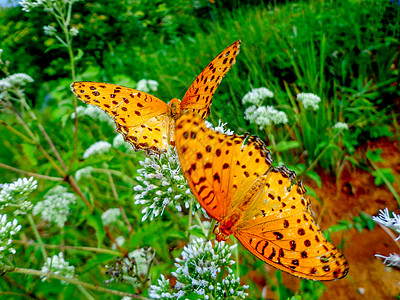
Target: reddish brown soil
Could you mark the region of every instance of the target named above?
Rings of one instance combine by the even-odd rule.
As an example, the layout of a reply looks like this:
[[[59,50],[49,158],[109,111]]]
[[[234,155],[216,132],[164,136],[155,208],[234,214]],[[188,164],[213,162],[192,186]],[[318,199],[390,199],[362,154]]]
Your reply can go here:
[[[344,254],[349,262],[350,270],[348,275],[344,279],[325,283],[327,288],[321,299],[392,299],[400,294],[400,270],[386,267],[373,255],[380,254],[387,256],[391,253],[400,253],[400,249],[387,232],[377,225],[371,232],[365,229],[360,233],[354,229],[332,235],[332,242],[337,245],[344,241]],[[349,166],[344,167],[338,179],[322,174],[323,185],[320,190],[312,181],[304,184],[313,188],[323,203],[322,208],[316,199],[312,199],[312,206],[321,228],[325,229],[343,219],[350,220],[362,212],[372,215],[378,215],[378,211],[387,207],[391,211],[399,212],[399,205],[392,194],[385,185],[375,186],[373,176],[369,172]],[[386,162],[377,164],[380,168],[392,168],[396,176],[395,190],[400,193],[400,157],[399,146],[397,142],[385,139],[373,142],[367,146],[367,150],[382,149],[381,156]],[[297,290],[299,279],[283,273],[284,282],[293,290]],[[275,296],[272,292],[267,291],[268,298]],[[273,269],[270,278],[274,278]]]

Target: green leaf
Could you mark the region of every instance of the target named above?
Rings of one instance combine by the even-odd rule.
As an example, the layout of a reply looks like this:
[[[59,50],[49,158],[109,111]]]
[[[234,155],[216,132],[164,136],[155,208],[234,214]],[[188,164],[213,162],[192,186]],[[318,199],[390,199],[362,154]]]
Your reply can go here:
[[[74,56],[74,60],[77,61],[78,61],[84,56],[84,52],[83,50],[79,48],[77,54],[76,52],[76,56]]]
[[[23,151],[26,156],[27,156],[29,160],[32,165],[37,165],[37,160],[35,156],[36,155],[35,150],[36,150],[36,146],[29,144],[22,144]]]
[[[320,176],[314,171],[308,171],[306,174],[307,176],[316,182],[319,188],[321,188],[322,184],[322,181]]]
[[[366,156],[371,160],[374,162],[384,162],[385,160],[381,158],[382,149],[376,149],[375,151],[369,150],[367,151]]]
[[[102,219],[101,218],[101,214],[95,209],[92,214],[88,215],[88,224],[95,229],[96,236],[98,241],[98,247],[100,248],[102,243],[105,236],[105,231],[103,225]]]
[[[188,231],[190,234],[195,236],[200,237],[206,238],[206,237],[201,229],[197,226],[192,226]]]
[[[281,152],[288,151],[288,150],[300,147],[300,145],[301,145],[299,141],[282,141],[278,143],[277,142],[276,148],[276,152]]]
[[[381,168],[383,169],[379,169],[379,171],[372,171],[371,173],[374,177],[374,182],[376,186],[379,186],[385,183],[384,180],[385,177],[390,183],[394,183],[395,181],[395,175],[393,174],[393,170],[390,168]]]

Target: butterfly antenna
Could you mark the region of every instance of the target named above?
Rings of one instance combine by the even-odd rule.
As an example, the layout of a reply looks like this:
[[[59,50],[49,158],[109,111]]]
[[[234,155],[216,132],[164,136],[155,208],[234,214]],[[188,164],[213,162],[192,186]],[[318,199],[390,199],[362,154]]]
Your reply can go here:
[[[189,90],[188,89],[192,84],[197,77],[199,75],[195,75],[191,81],[183,88],[182,88],[180,92],[178,93],[177,98],[179,97],[179,99],[181,94],[182,96],[182,94],[185,90]]]

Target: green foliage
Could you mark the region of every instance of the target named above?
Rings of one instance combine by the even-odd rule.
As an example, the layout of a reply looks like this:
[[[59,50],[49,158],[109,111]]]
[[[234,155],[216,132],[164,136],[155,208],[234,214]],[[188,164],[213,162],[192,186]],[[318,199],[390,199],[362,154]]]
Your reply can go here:
[[[364,228],[365,229],[372,230],[374,229],[376,224],[368,214],[361,212],[359,216],[356,216],[351,219],[353,220],[340,220],[337,224],[333,225],[328,229],[324,231],[324,235],[327,237],[328,241],[331,233],[339,232],[349,230],[354,228],[355,229],[360,232],[362,232]]]

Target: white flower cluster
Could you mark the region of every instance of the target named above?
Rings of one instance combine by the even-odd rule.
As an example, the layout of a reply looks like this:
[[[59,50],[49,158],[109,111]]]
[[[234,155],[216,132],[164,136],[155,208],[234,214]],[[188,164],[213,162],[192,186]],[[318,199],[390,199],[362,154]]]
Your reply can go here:
[[[396,241],[400,239],[400,216],[393,213],[393,217],[391,217],[388,208],[383,209],[385,210],[380,210],[378,216],[372,216],[373,221],[374,221],[383,225],[395,231],[399,234],[399,236],[395,239]]]
[[[28,196],[38,188],[37,181],[32,177],[28,178],[20,178],[14,182],[9,184],[8,183],[0,184],[0,211],[4,209],[8,206],[11,206],[17,208],[14,214],[24,214],[29,213],[33,206],[31,202],[27,200]]]
[[[154,257],[154,251],[150,248],[141,248],[129,253],[127,258],[119,258],[114,264],[110,265],[106,265],[106,273],[111,279],[104,281],[107,285],[113,282],[123,281],[136,287],[141,287],[143,282],[145,278],[149,279],[148,276],[149,268],[151,264]]]
[[[243,97],[242,102],[243,104],[250,103],[259,106],[265,98],[272,98],[273,96],[273,92],[272,92],[268,89],[265,87],[260,87],[262,88],[253,89]]]
[[[121,216],[121,212],[119,208],[110,208],[102,214],[101,218],[104,226],[107,226],[113,223]]]
[[[49,26],[44,26],[43,29],[45,34],[49,36],[53,36],[56,35],[57,31],[55,27],[51,25],[47,25]]]
[[[319,107],[318,104],[321,100],[322,99],[318,96],[311,93],[301,93],[297,95],[297,100],[299,101],[301,100],[304,107],[305,108],[312,107],[315,112]]]
[[[89,167],[85,167],[76,171],[75,176],[75,178],[78,182],[81,179],[85,178],[89,178],[91,175],[94,169],[92,166],[87,166]]]
[[[157,81],[151,80],[141,79],[137,84],[136,89],[138,90],[146,93],[153,92],[157,91],[159,85]]]
[[[148,157],[140,163],[143,168],[138,170],[139,176],[135,178],[140,184],[134,187],[134,191],[139,193],[134,198],[136,204],[144,205],[143,212],[142,222],[148,218],[152,220],[156,217],[163,214],[165,207],[168,205],[174,206],[178,211],[182,211],[182,205],[189,209],[190,201],[190,190],[187,185],[187,182],[181,171],[178,157],[175,151],[170,149],[168,152],[164,153],[159,157]],[[202,208],[196,200],[193,208],[193,212]]]
[[[12,221],[7,222],[7,215],[5,214],[1,215],[0,213],[0,260],[6,256],[10,254],[15,254],[16,250],[15,249],[11,247],[12,242],[12,238],[16,233],[20,231],[22,225],[18,225],[18,221],[19,220],[15,219]]]
[[[36,7],[43,6],[44,10],[48,12],[53,10],[55,5],[57,5],[57,0],[19,0],[19,4],[22,8],[22,10],[26,12],[30,12],[31,10],[32,9]],[[73,3],[78,1],[80,0],[63,0],[62,3]]]
[[[150,264],[154,257],[154,253],[152,252],[151,248],[146,249],[142,248],[141,248],[129,253],[128,257],[135,260],[135,268],[136,266],[135,274],[144,276],[148,274],[149,270]]]
[[[0,91],[6,91],[6,90],[25,85],[27,83],[35,81],[28,75],[24,73],[16,73],[11,75],[7,77],[0,80]]]
[[[83,157],[85,159],[89,158],[91,156],[96,155],[100,155],[109,152],[111,147],[112,147],[111,144],[105,141],[100,141],[93,144],[84,152]]]
[[[76,112],[71,113],[71,118],[75,120],[76,114],[79,117],[83,116],[87,116],[93,119],[94,120],[102,122],[106,122],[113,126],[114,122],[113,121],[106,112],[95,106],[91,105],[86,105],[88,106],[79,106],[76,108]]]
[[[57,186],[52,189],[44,196],[44,200],[36,204],[32,211],[34,215],[40,214],[43,220],[56,223],[61,229],[64,225],[70,212],[70,205],[75,204],[76,200],[76,196],[72,193],[68,193],[66,188],[62,186]]]
[[[244,104],[249,103],[253,104],[245,110],[245,119],[249,120],[251,124],[252,122],[259,126],[260,129],[262,129],[273,124],[287,124],[288,120],[286,113],[278,110],[271,106],[265,106],[261,105],[264,99],[273,97],[273,93],[268,89],[263,87],[261,88],[253,89],[243,97],[242,102]]]
[[[257,107],[253,105],[249,107],[245,111],[245,119],[249,120],[251,123],[255,123],[257,125],[262,129],[267,126],[274,124],[278,125],[279,124],[285,124],[289,121],[285,112],[276,110],[273,106],[266,106],[268,107],[263,106]]]
[[[123,138],[122,134],[118,133],[113,140],[113,148],[117,149],[125,153],[134,152],[134,148],[127,142],[125,142],[124,137]]]
[[[171,274],[176,278],[176,284],[171,292],[169,282],[162,274],[157,285],[150,286],[149,296],[153,299],[244,299],[248,294],[244,292],[249,286],[240,286],[240,279],[235,276],[230,266],[236,262],[230,259],[232,252],[236,245],[228,246],[224,242],[216,243],[215,249],[210,241],[206,242],[199,238],[184,248],[181,255],[182,258],[176,258],[175,266],[177,270]],[[223,278],[226,273],[230,274]]]
[[[400,219],[400,215],[396,215],[395,213],[392,213],[393,217],[391,217],[388,208],[383,209],[385,210],[380,210],[378,216],[372,216],[373,221],[377,223],[381,224],[397,232],[399,235],[395,240],[396,241],[400,239]],[[398,254],[394,253],[395,254],[391,254],[387,257],[377,254],[374,256],[379,257],[380,257],[384,259],[384,264],[388,266],[393,266],[400,267],[400,257]]]
[[[343,122],[337,122],[333,127],[333,129],[342,130],[348,130],[349,127],[347,126],[349,125]]]
[[[63,254],[61,252],[57,255],[54,255],[52,258],[48,257],[41,270],[41,271],[47,273],[51,273],[49,272],[59,275],[61,275],[67,278],[73,278],[75,269],[72,265],[70,266],[68,262],[64,260]],[[46,276],[41,276],[43,282],[46,280]],[[62,280],[61,283],[66,284],[68,284],[68,282]]]
[[[223,123],[220,119],[218,122],[218,125],[214,128],[212,123],[205,121],[205,124],[207,128],[213,129],[218,132],[228,135],[233,135],[234,133],[233,131],[224,127],[228,124],[227,123]]]
[[[375,254],[376,257],[379,257],[384,259],[383,264],[385,264],[387,266],[391,266],[400,267],[400,255],[396,253],[392,253],[394,254],[389,254],[389,256],[388,257],[382,256],[384,255]]]

